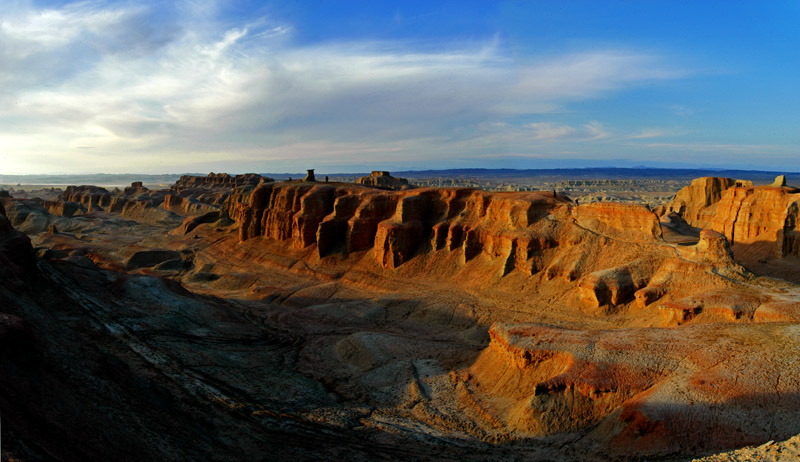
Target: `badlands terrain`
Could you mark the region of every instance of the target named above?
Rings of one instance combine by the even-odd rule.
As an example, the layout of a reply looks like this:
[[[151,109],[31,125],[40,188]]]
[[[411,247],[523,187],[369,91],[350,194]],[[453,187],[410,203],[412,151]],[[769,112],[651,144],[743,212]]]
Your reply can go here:
[[[358,182],[277,181],[258,175],[185,176],[166,189],[150,189],[138,182],[120,190],[76,185],[36,195],[0,192],[0,404],[3,460],[31,461],[142,460],[688,460],[705,456],[714,461],[796,457],[800,432],[800,191],[779,177],[771,185],[755,185],[748,178],[702,177],[679,190],[670,201],[654,207],[609,201],[575,201],[564,188],[508,192],[461,187],[415,187],[378,172]]]

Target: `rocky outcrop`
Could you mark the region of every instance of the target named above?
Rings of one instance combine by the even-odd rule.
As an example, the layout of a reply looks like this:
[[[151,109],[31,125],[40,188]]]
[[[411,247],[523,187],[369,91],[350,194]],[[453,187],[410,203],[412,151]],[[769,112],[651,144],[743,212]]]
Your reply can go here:
[[[216,175],[212,178],[204,177],[185,177],[169,190],[152,191],[136,182],[123,191],[110,192],[103,188],[91,186],[69,186],[61,196],[61,201],[48,205],[49,209],[61,215],[61,211],[68,214],[80,211],[89,212],[98,210],[113,213],[118,213],[127,217],[149,221],[170,221],[175,215],[200,215],[218,211],[220,207],[234,190],[228,186],[239,183],[248,184],[261,181],[261,177],[256,178],[246,175],[234,177],[226,175]]]
[[[444,249],[461,252],[464,263],[482,253],[506,260],[510,268],[519,267],[531,272],[530,258],[549,240],[529,235],[527,228],[540,220],[552,210],[560,207],[566,210],[568,200],[537,193],[495,194],[469,189],[422,189],[399,192],[383,192],[359,187],[318,184],[264,184],[254,191],[248,204],[241,204],[237,216],[241,241],[260,236],[290,242],[293,247],[304,248],[317,243],[319,255],[324,257],[335,251],[350,252],[373,249],[378,263],[385,268],[395,268],[418,253]]]
[[[798,212],[800,205],[800,189],[786,186],[785,177],[779,176],[773,184],[768,186],[753,186],[751,182],[726,178],[701,178],[693,181],[691,185],[680,191],[666,209],[667,213],[674,211],[680,214],[691,226],[713,230],[722,234],[734,248],[734,253],[741,253],[742,257],[752,261],[789,256],[800,256],[800,233],[797,228]]]
[[[642,363],[637,360],[638,350],[625,348],[630,339],[615,338],[614,334],[559,329],[533,325],[513,325],[495,324],[490,330],[491,343],[462,378],[461,386],[465,390],[460,397],[465,406],[481,409],[484,418],[495,419],[497,424],[525,434],[542,435],[577,431],[595,425],[630,398],[650,387],[666,374],[660,362]],[[611,359],[609,354],[627,357]]]
[[[729,242],[724,234],[708,229],[703,229],[700,234],[700,238],[698,242],[691,250],[692,255],[695,260],[708,262],[726,266],[735,266],[735,264]]]
[[[198,226],[202,224],[212,223],[217,221],[220,219],[221,215],[219,211],[213,211],[200,215],[190,216],[185,219],[184,220],[180,228],[179,227],[180,234],[187,234],[192,231]]]
[[[733,178],[709,177],[702,177],[692,180],[690,185],[680,190],[666,207],[663,214],[674,212],[680,214],[691,226],[702,228],[708,228],[713,210],[706,209],[718,202],[726,191],[737,183]]]
[[[254,187],[263,182],[271,182],[275,180],[252,173],[232,176],[225,173],[210,173],[207,177],[199,176],[183,175],[170,189],[176,191],[182,191],[188,189],[201,189],[218,188],[233,189],[239,187]]]
[[[798,204],[800,200],[800,189],[785,187],[761,186],[763,187],[749,187],[733,188],[727,191],[716,205],[715,213],[711,222],[711,228],[723,234],[733,245],[754,240],[773,242],[775,244],[773,248],[774,256],[798,255]]]
[[[232,176],[225,174],[216,174],[212,173],[205,177],[195,176],[183,176],[165,193],[163,205],[164,209],[180,215],[191,215],[204,214],[214,211],[219,211],[225,219],[231,218],[235,215],[236,204],[249,197],[253,189],[261,184],[275,182],[272,178],[265,177],[255,174],[248,174]]]
[[[14,351],[20,349],[20,346],[33,344],[33,333],[25,320],[17,316],[0,312],[0,357],[4,357],[9,354],[18,353]]]
[[[661,238],[662,234],[661,225],[656,214],[642,206],[609,202],[611,203],[594,203],[573,208],[573,215],[580,226],[593,229],[603,233],[621,237],[630,240],[651,240]]]
[[[87,208],[75,202],[61,200],[59,201],[44,201],[42,205],[50,214],[69,218],[73,216],[77,213],[85,211]]]
[[[398,178],[392,177],[388,171],[374,171],[368,176],[362,177],[355,181],[356,183],[364,185],[371,186],[383,189],[394,190],[400,190],[412,188],[413,186],[409,185],[408,180],[404,178]]]
[[[139,182],[133,182],[130,187],[124,188],[123,193],[126,195],[137,195],[150,192],[150,189],[144,187],[142,182],[138,181]]]
[[[490,329],[491,343],[469,368],[453,376],[461,406],[486,428],[503,428],[523,434],[538,435],[573,432],[588,432],[587,438],[603,446],[613,459],[614,454],[644,458],[683,451],[704,451],[744,444],[759,444],[774,438],[784,438],[796,434],[797,426],[781,419],[791,416],[797,406],[776,398],[794,386],[784,383],[798,376],[797,372],[787,372],[780,364],[762,360],[758,375],[737,374],[755,355],[775,356],[772,350],[777,345],[794,343],[785,339],[784,326],[775,325],[763,331],[771,339],[765,341],[732,326],[708,325],[675,329],[571,330],[528,324],[516,325],[496,324]],[[767,380],[779,378],[775,395],[753,393]],[[733,355],[730,348],[737,344],[737,350]]]
[[[21,288],[24,281],[36,272],[36,261],[34,252],[29,238],[25,235],[14,228],[7,217],[5,207],[0,204],[0,277],[6,285],[8,284],[17,289]]]
[[[615,306],[630,301],[636,291],[648,285],[654,273],[654,267],[642,261],[635,261],[624,265],[594,272],[582,278],[578,283],[582,299],[589,302],[596,307],[607,305]]]
[[[420,189],[398,192],[389,192],[343,185],[274,183],[262,185],[255,190],[247,203],[239,203],[236,218],[241,242],[260,237],[286,243],[289,248],[304,249],[314,246],[319,258],[367,251],[366,256],[384,270],[398,269],[418,257],[424,259],[432,273],[449,275],[472,268],[472,276],[491,273],[502,278],[513,272],[527,276],[539,275],[545,280],[576,281],[575,290],[585,306],[611,312],[631,303],[642,309],[659,301],[663,304],[673,300],[673,294],[680,294],[677,298],[710,290],[723,290],[735,280],[744,280],[747,272],[731,259],[730,247],[724,236],[711,230],[703,231],[698,245],[680,247],[678,258],[673,248],[663,244],[658,217],[647,208],[620,204],[594,204],[576,207],[561,197],[540,193],[492,193],[470,189]],[[661,322],[668,325],[685,322],[666,316]]]
[[[85,207],[87,211],[101,210],[108,212],[124,214],[126,211],[137,208],[156,207],[162,204],[164,197],[163,192],[150,191],[145,188],[126,188],[126,190],[132,190],[134,194],[130,195],[120,192],[110,192],[104,188],[93,186],[68,186],[60,197],[63,202],[75,202]]]
[[[180,215],[188,215],[203,214],[218,210],[216,206],[206,202],[202,202],[193,196],[185,197],[172,193],[168,193],[164,195],[163,207],[164,209]],[[223,197],[215,197],[210,200],[217,203]]]
[[[111,193],[106,189],[101,187],[86,185],[81,186],[68,186],[60,197],[63,201],[79,203],[89,209],[100,207],[101,205],[108,206],[111,201]]]

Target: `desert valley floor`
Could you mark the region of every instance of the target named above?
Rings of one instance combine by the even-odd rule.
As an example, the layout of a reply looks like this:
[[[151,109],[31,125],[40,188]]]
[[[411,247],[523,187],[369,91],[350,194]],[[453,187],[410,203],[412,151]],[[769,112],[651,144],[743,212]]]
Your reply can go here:
[[[754,186],[748,179],[705,177],[696,179],[659,208],[615,202],[579,203],[559,191],[492,192],[464,187],[407,188],[398,181],[365,178],[363,184],[316,181],[277,181],[258,175],[185,176],[168,189],[152,190],[137,182],[121,191],[81,185],[36,198],[0,195],[0,389],[3,461],[167,460],[692,460],[741,460],[800,456],[800,191],[779,178],[771,185]]]

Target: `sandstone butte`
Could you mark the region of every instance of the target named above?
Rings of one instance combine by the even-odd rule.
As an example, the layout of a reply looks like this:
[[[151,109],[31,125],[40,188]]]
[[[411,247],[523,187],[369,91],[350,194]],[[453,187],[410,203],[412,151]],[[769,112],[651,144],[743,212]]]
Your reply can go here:
[[[577,205],[567,197],[549,192],[494,193],[464,188],[381,189],[364,184],[274,181],[255,175],[184,177],[168,190],[154,191],[137,182],[122,191],[85,186],[67,188],[58,201],[0,199],[0,404],[5,458],[17,460],[364,460],[410,458],[424,460],[684,460],[698,455],[725,461],[734,449],[766,454],[775,440],[789,448],[800,433],[800,299],[797,221],[799,191],[780,180],[768,187],[726,178],[697,178],[660,209],[612,203]]]
[[[786,278],[795,282],[800,282],[800,274],[797,270],[795,257],[800,257],[800,231],[796,228],[800,203],[800,190],[786,185],[785,177],[781,174],[771,186],[753,186],[751,182],[726,178],[700,178],[693,181],[691,185],[680,191],[661,213],[679,212],[687,223],[695,228],[710,229],[723,234],[731,245],[737,260],[758,273],[766,273]]]

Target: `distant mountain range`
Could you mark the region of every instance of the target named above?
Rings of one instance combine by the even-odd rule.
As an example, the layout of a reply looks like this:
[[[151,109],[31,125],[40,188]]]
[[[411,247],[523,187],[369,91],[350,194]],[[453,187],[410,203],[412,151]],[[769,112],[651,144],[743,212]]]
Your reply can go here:
[[[800,184],[800,172],[784,172],[749,170],[717,169],[679,169],[639,167],[635,168],[575,168],[553,169],[482,169],[478,168],[427,170],[399,171],[392,172],[393,176],[416,179],[423,178],[473,178],[477,179],[494,178],[543,178],[564,180],[569,179],[650,179],[685,180],[705,176],[716,176],[751,180],[757,183],[767,183],[772,181],[776,175],[786,174],[789,184]],[[0,175],[0,184],[13,186],[18,184],[35,185],[72,185],[89,184],[107,186],[121,186],[136,181],[152,184],[173,184],[182,174],[95,174],[73,175]],[[277,179],[302,178],[306,173],[261,173]],[[318,173],[318,175],[326,175],[340,177],[357,177],[369,174],[369,172],[361,173]],[[206,176],[201,173],[191,173],[191,175]]]

